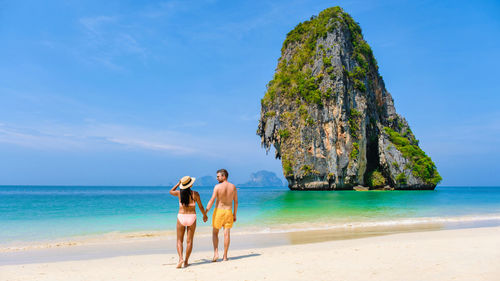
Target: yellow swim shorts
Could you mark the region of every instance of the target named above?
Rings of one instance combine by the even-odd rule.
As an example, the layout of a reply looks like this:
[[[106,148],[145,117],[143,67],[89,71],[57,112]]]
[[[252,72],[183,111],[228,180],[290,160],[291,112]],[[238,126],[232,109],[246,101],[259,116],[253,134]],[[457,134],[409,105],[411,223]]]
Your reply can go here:
[[[232,210],[230,209],[219,209],[215,208],[214,211],[212,219],[212,224],[214,228],[219,229],[222,227],[226,228],[224,229],[231,228],[233,224],[233,217]]]

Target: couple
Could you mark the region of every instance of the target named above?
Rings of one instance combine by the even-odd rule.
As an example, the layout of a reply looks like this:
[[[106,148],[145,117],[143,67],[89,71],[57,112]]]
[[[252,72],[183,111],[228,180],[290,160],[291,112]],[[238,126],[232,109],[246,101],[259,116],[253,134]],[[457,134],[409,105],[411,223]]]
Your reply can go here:
[[[218,235],[220,227],[224,227],[224,253],[223,260],[227,262],[227,255],[230,239],[230,229],[236,219],[236,215],[238,204],[237,192],[235,186],[231,183],[227,181],[228,173],[224,168],[217,171],[217,179],[219,183],[214,188],[212,196],[207,205],[207,209],[205,210],[201,201],[199,193],[190,189],[196,179],[185,175],[170,191],[170,194],[179,198],[179,212],[177,218],[177,249],[179,257],[177,268],[186,267],[189,265],[188,260],[192,251],[194,234],[196,227],[196,214],[195,205],[197,203],[203,215],[203,221],[206,222],[208,218],[207,214],[217,199],[212,219],[213,231],[212,235],[214,251],[212,262],[218,261]],[[185,230],[187,229],[187,242],[185,259],[183,259],[183,243]],[[231,209],[234,201],[234,215]],[[180,185],[180,191],[176,190]]]

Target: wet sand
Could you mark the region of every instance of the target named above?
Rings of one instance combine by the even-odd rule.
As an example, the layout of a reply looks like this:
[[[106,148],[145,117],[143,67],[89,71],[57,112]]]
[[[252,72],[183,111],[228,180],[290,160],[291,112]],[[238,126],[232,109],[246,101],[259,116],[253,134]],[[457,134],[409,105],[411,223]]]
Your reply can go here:
[[[497,280],[500,275],[500,227],[486,227],[482,228],[439,230],[381,235],[377,233],[368,234],[369,237],[332,240],[331,234],[319,232],[300,232],[263,235],[255,241],[261,244],[263,238],[271,244],[285,238],[286,245],[240,249],[237,244],[245,241],[250,246],[249,236],[241,236],[232,240],[230,255],[230,261],[212,264],[210,260],[212,253],[210,249],[204,249],[206,241],[198,240],[191,258],[192,266],[181,269],[174,269],[178,256],[169,250],[152,254],[147,251],[111,257],[92,258],[92,251],[103,252],[97,246],[93,249],[86,246],[64,248],[65,250],[73,249],[79,253],[86,251],[90,254],[87,259],[72,259],[58,260],[56,252],[45,252],[47,261],[41,262],[0,266],[0,280],[7,280],[193,280],[332,280],[434,280]],[[128,246],[139,251],[145,244],[131,242]],[[115,250],[126,248],[122,244],[115,244]],[[168,241],[145,241],[149,243],[163,243]],[[17,253],[31,253],[35,251],[22,251]],[[163,251],[170,246],[164,245]]]

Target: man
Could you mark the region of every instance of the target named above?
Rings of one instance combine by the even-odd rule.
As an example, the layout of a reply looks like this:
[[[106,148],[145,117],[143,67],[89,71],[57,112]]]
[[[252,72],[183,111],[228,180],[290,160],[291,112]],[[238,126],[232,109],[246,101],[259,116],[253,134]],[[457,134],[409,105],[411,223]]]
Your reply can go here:
[[[206,212],[210,211],[215,199],[217,199],[212,219],[213,231],[213,236],[214,256],[212,262],[216,262],[219,258],[218,253],[218,246],[219,240],[218,236],[220,228],[224,226],[224,253],[223,260],[228,261],[227,254],[230,241],[230,230],[233,224],[236,220],[236,216],[238,204],[237,191],[235,185],[227,181],[228,173],[224,168],[217,171],[217,179],[219,183],[214,187],[213,194],[209,202],[208,201]],[[234,202],[234,214],[232,210],[233,200]]]

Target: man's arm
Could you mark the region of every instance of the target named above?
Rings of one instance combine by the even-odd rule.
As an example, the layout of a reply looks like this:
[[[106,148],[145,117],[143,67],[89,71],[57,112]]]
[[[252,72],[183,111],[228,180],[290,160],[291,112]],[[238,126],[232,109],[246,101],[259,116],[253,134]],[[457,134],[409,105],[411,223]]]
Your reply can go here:
[[[238,201],[237,190],[235,186],[234,189],[234,199],[233,197],[234,203],[234,208],[233,217],[233,221],[236,221],[236,217],[238,205]]]
[[[207,213],[208,213],[212,206],[216,198],[216,194],[217,186],[215,186],[213,192],[212,196],[207,205],[206,212]]]

